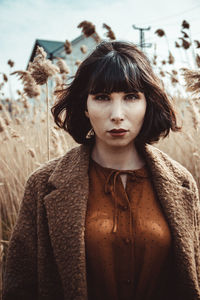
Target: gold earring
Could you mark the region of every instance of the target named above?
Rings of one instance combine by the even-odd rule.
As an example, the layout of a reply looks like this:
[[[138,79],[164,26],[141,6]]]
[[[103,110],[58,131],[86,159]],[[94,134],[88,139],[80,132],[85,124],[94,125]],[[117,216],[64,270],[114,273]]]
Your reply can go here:
[[[94,130],[92,127],[87,134],[86,137],[86,139],[88,139],[92,138],[95,134]]]

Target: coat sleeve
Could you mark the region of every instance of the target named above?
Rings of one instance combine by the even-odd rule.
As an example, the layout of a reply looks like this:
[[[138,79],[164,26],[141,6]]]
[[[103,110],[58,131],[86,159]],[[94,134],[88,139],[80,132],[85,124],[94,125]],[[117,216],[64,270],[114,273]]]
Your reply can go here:
[[[21,203],[19,212],[16,224],[12,233],[11,238],[9,244],[5,267],[5,272],[3,278],[3,300],[28,300],[37,299],[37,226],[36,209],[37,211],[36,196],[34,175],[31,175],[26,184],[24,195]]]
[[[199,191],[197,187],[197,185],[195,179],[192,183],[192,190],[194,195],[195,201],[195,207],[194,205],[195,212],[194,216],[195,232],[195,247],[196,247],[195,251],[196,265],[198,279],[199,289],[200,292],[200,206]]]

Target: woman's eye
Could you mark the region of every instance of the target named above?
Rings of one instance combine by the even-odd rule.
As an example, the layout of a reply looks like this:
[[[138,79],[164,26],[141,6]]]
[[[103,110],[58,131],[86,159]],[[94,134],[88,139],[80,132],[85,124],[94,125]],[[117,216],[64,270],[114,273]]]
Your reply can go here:
[[[134,100],[139,98],[139,96],[135,94],[129,94],[124,97],[129,100]]]
[[[96,95],[95,97],[95,100],[109,100],[109,97],[106,95],[102,95],[104,94],[100,95]]]

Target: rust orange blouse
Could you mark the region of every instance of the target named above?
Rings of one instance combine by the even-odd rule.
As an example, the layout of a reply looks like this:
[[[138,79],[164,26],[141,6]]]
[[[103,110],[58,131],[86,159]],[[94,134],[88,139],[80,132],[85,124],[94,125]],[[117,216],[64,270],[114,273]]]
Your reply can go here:
[[[169,280],[172,269],[172,242],[171,233],[152,185],[146,165],[137,170],[121,171],[103,167],[96,162],[91,157],[89,171],[89,197],[86,217],[85,238],[88,293],[88,300],[158,300],[165,299],[166,292],[168,289]],[[127,180],[125,189],[119,174],[127,173]]]

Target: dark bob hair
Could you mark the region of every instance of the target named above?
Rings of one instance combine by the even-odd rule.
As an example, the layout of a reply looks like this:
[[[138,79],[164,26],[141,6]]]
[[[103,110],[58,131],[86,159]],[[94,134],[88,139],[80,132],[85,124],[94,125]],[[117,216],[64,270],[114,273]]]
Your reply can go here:
[[[67,85],[66,89],[57,92],[57,101],[51,110],[56,124],[70,134],[77,143],[82,144],[86,144],[94,142],[94,136],[89,139],[85,138],[91,127],[90,121],[85,115],[84,111],[86,110],[88,94],[95,94],[100,92],[104,92],[109,94],[113,92],[140,92],[144,93],[147,103],[146,111],[142,128],[135,140],[136,144],[143,145],[146,143],[151,144],[158,141],[162,137],[166,137],[169,133],[170,129],[173,131],[180,131],[182,128],[177,126],[175,112],[169,99],[160,81],[153,71],[150,63],[147,57],[133,44],[129,42],[119,41],[102,41],[90,55],[80,64],[76,73],[71,83]]]

